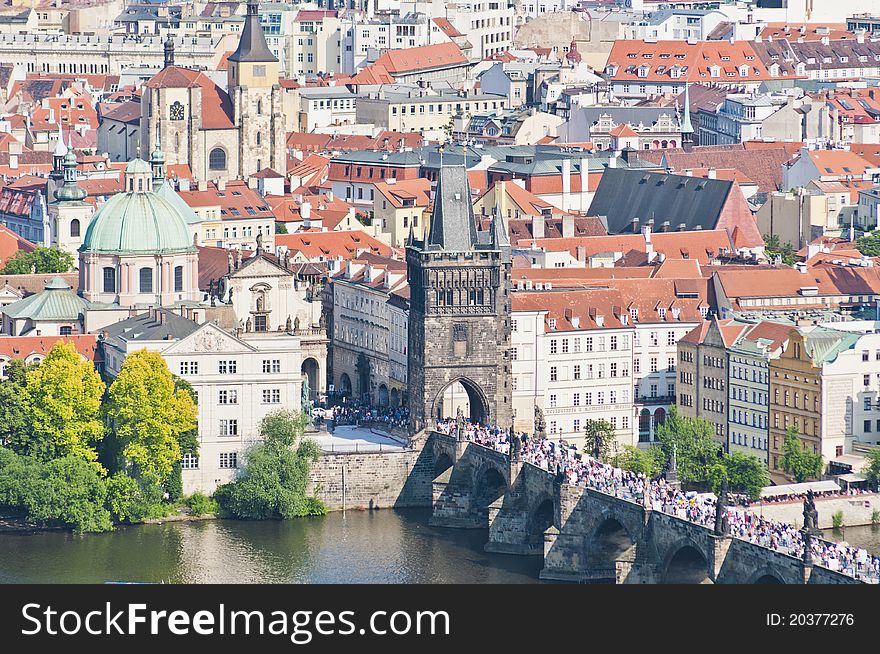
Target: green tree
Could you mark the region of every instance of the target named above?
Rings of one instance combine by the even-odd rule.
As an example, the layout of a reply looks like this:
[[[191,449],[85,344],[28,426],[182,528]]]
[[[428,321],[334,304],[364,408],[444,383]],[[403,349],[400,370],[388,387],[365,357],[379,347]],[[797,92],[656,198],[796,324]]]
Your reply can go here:
[[[877,230],[856,239],[856,247],[858,251],[867,256],[873,257],[880,256],[880,230]]]
[[[793,246],[790,241],[781,245],[778,235],[770,235],[764,234],[765,254],[771,259],[777,256],[781,256],[782,262],[786,265],[793,265],[798,260]]]
[[[183,388],[175,390],[175,383],[165,361],[159,353],[141,350],[128,355],[118,375],[110,387],[106,407],[107,416],[122,449],[122,456],[133,469],[134,477],[157,484],[164,483],[172,472],[172,466],[181,459],[180,436],[196,427],[196,407],[189,393]]]
[[[619,453],[617,452],[616,431],[608,420],[600,419],[596,420],[592,419],[585,420],[585,427],[584,431],[585,435],[584,448],[585,453],[603,462],[608,461]]]
[[[286,226],[282,223],[275,223],[275,233],[278,234],[288,234],[288,230]]]
[[[657,427],[656,435],[661,444],[666,460],[670,458],[675,448],[677,471],[680,481],[688,483],[709,481],[709,473],[712,466],[717,464],[722,446],[714,439],[715,429],[713,423],[701,418],[682,417],[674,405],[663,423]]]
[[[716,494],[720,492],[722,480],[727,478],[730,491],[744,494],[754,500],[759,498],[761,489],[769,484],[769,477],[766,466],[756,457],[738,452],[734,452],[730,454],[725,454],[721,461],[710,467],[709,480],[712,489]]]
[[[27,420],[27,413],[24,401],[24,386],[8,380],[0,384],[0,446],[11,446],[15,443],[20,441],[26,436]]]
[[[45,461],[68,455],[78,457],[92,464],[97,471],[104,472],[97,460],[96,444],[104,437],[104,426],[99,417],[105,385],[91,362],[82,359],[73,344],[57,341],[40,365],[27,372],[23,398],[28,424],[25,433],[16,435],[11,444],[16,451]]]
[[[294,412],[282,410],[268,414],[261,423],[260,432],[265,441],[251,447],[247,453],[245,465],[237,479],[218,488],[214,495],[223,514],[241,519],[258,519],[287,518],[325,514],[326,508],[319,499],[306,493],[310,465],[320,456],[319,448],[313,440],[302,438],[307,421],[305,416]]]
[[[19,455],[8,449],[0,448],[0,506],[23,513],[27,521],[44,526],[65,526],[80,531],[105,531],[112,528],[111,515],[105,505],[107,497],[107,488],[99,473],[92,464],[77,456],[64,456],[47,462]]]
[[[873,449],[866,455],[867,465],[865,469],[865,476],[868,483],[872,488],[880,488],[880,449]]]
[[[665,457],[661,448],[657,446],[652,446],[644,450],[630,445],[625,445],[622,453],[615,459],[615,465],[625,470],[637,473],[641,473],[650,478],[656,477],[661,473],[666,462]]]
[[[48,274],[69,272],[73,269],[74,259],[71,253],[52,247],[38,247],[32,252],[18,251],[14,256],[8,259],[5,266],[0,273],[9,275],[37,273]]]
[[[783,445],[782,467],[785,472],[793,476],[798,483],[819,477],[822,471],[823,463],[821,454],[813,454],[805,449],[798,435],[798,430],[791,426],[785,433]]]

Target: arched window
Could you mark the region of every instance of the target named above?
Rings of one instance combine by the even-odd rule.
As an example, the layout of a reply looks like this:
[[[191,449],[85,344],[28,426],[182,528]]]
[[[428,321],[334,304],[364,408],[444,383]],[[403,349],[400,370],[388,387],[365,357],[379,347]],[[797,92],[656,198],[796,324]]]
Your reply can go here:
[[[108,293],[116,293],[116,271],[114,267],[105,267],[103,270],[103,292]]]
[[[140,293],[149,293],[153,292],[153,270],[150,268],[141,268],[139,272],[139,289]]]
[[[262,100],[258,98],[257,105],[257,112],[256,110],[257,115],[261,115],[262,113]]]
[[[70,224],[70,237],[80,237],[80,223],[79,219],[73,219]]]
[[[225,151],[221,148],[214,148],[209,155],[209,168],[212,170],[225,170],[228,166],[226,161],[227,157]]]
[[[174,292],[183,292],[183,266],[176,266],[174,269]]]
[[[256,145],[261,145],[261,132],[258,131],[256,134]]]

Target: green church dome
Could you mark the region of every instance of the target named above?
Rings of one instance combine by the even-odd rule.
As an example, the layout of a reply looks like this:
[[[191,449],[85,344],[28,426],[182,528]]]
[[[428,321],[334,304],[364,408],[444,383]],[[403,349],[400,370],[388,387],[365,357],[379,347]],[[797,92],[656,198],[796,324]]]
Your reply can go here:
[[[80,251],[124,254],[161,253],[194,250],[185,218],[177,207],[157,193],[149,192],[125,192],[116,194],[100,208],[88,226]],[[149,172],[149,165],[140,160],[146,167]],[[129,163],[130,167],[139,160]]]
[[[152,171],[150,164],[142,159],[136,158],[127,163],[125,170],[125,174],[138,173],[151,173]]]

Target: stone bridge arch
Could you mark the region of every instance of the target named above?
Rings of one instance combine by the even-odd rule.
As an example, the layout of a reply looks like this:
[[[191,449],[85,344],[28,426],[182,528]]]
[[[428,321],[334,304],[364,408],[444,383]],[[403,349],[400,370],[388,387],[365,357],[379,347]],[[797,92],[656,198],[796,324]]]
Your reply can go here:
[[[692,538],[688,537],[677,540],[667,549],[662,566],[662,573],[660,577],[660,583],[669,584],[695,584],[714,583],[710,578],[709,562],[710,558],[707,554],[705,546],[701,545]]]
[[[481,513],[485,512],[488,520],[488,509],[489,505],[504,496],[507,491],[509,483],[509,471],[503,469],[496,463],[489,460],[474,469],[473,482],[472,509]]]

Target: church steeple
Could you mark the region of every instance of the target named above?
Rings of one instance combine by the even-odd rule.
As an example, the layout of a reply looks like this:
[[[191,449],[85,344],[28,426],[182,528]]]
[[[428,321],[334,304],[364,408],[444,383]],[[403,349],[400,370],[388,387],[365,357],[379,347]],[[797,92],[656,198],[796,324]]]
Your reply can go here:
[[[248,86],[263,87],[270,86],[278,82],[278,60],[269,48],[260,22],[258,3],[254,0],[248,0],[247,11],[238,46],[236,50],[228,58],[228,85],[230,89],[237,86]]]
[[[54,190],[54,196],[57,201],[62,202],[68,201],[79,202],[83,200],[87,195],[87,191],[77,185],[77,159],[74,151],[71,147],[66,149],[67,151],[63,158],[63,175],[64,185]],[[62,136],[59,129],[59,143],[63,144]]]
[[[157,122],[156,135],[156,142],[155,147],[151,155],[150,161],[153,177],[153,188],[156,189],[165,181],[165,156],[161,148],[161,142],[160,129]]]
[[[683,146],[689,146],[693,144],[694,138],[694,129],[691,121],[689,95],[689,86],[686,82],[685,87],[683,105],[683,111],[681,123],[682,142]]]

